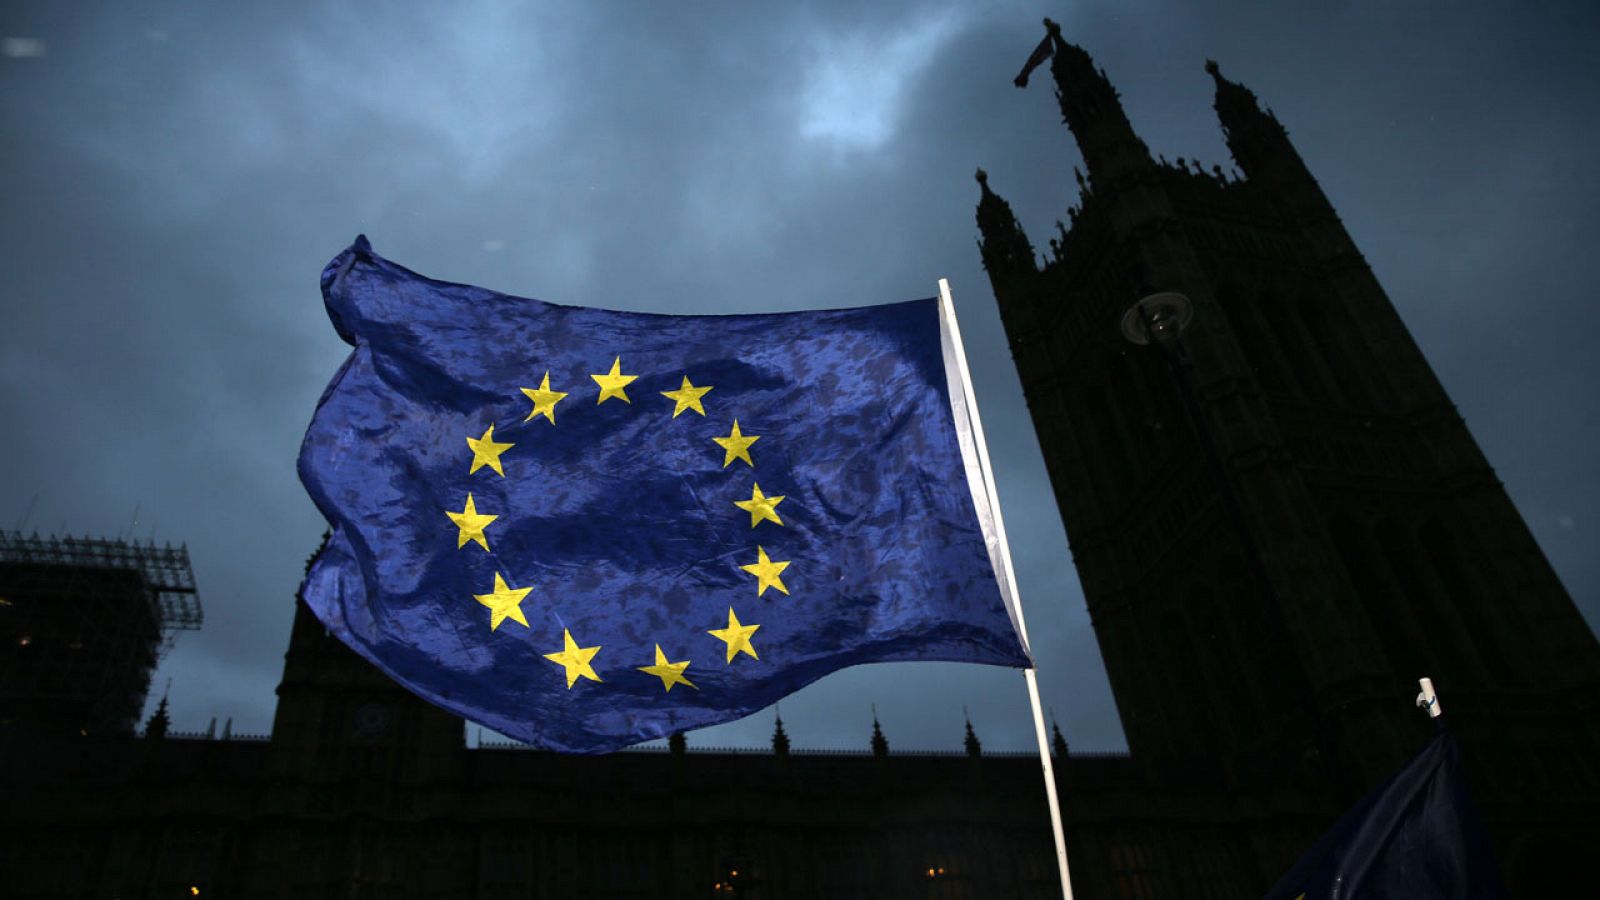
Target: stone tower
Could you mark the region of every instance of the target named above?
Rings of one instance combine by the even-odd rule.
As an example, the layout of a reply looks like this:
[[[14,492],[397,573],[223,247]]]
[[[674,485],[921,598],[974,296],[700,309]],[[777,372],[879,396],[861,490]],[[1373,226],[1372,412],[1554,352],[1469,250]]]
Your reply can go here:
[[[1346,796],[1370,785],[1423,745],[1427,724],[1408,709],[1419,675],[1434,677],[1478,796],[1503,848],[1563,839],[1575,823],[1594,832],[1600,803],[1600,648],[1435,376],[1277,118],[1209,61],[1217,113],[1241,176],[1150,158],[1104,72],[1049,24],[1057,99],[1088,171],[1077,176],[1081,196],[1041,262],[1010,210],[980,172],[980,245],[1068,535],[1131,751],[1144,756],[1207,755],[1242,761],[1286,760]],[[1156,291],[1180,292],[1192,301],[1193,317],[1176,346],[1139,346],[1124,338],[1119,322],[1136,300]]]
[[[414,785],[457,776],[463,744],[463,720],[413,695],[327,632],[303,601],[296,598],[296,608],[272,732],[271,768],[274,775],[311,782],[355,779]]]

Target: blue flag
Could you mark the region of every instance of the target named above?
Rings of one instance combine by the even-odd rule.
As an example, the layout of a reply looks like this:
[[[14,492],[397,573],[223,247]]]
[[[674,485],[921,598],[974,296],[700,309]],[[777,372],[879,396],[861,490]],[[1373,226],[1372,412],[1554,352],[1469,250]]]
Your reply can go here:
[[[747,715],[840,667],[888,660],[945,660],[1021,667],[1031,665],[996,571],[989,500],[976,471],[960,382],[947,379],[949,343],[937,300],[760,316],[667,316],[563,306],[425,278],[377,256],[363,236],[326,266],[321,285],[332,324],[354,350],[319,401],[299,458],[300,479],[332,527],[332,538],[306,578],[302,597],[333,634],[416,694],[473,721],[540,747],[569,752],[600,752]]]
[[[1266,895],[1266,900],[1342,900],[1348,898],[1415,900],[1503,900],[1506,895],[1492,849],[1484,835],[1460,773],[1459,750],[1451,734],[1441,726],[1434,739],[1402,769],[1352,807]]]

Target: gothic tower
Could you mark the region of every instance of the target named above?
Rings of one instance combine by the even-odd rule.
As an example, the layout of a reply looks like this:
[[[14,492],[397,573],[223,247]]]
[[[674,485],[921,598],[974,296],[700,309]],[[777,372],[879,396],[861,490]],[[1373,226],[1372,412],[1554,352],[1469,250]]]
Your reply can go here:
[[[1419,675],[1434,677],[1478,795],[1502,843],[1524,848],[1600,824],[1600,648],[1382,289],[1274,115],[1209,61],[1217,113],[1242,178],[1150,158],[1103,71],[1048,23],[1059,106],[1087,165],[1076,204],[1043,261],[980,170],[980,245],[1067,531],[1130,748],[1135,756],[1206,755],[1231,759],[1235,768],[1274,759],[1346,795],[1369,786],[1423,744],[1426,724],[1406,709]],[[1176,347],[1131,344],[1118,325],[1136,299],[1157,291],[1179,292],[1192,302],[1193,315]]]
[[[463,720],[411,694],[328,632],[303,601],[298,597],[272,732],[272,769],[276,776],[312,782],[369,779],[376,783],[416,785],[457,776],[463,744]]]
[[[301,896],[331,896],[335,886],[356,896],[399,896],[410,880],[438,878],[438,870],[462,865],[466,853],[457,828],[438,829],[436,814],[427,812],[439,798],[458,792],[467,768],[461,719],[415,696],[328,633],[298,596],[266,763],[270,789],[265,793],[268,821],[254,834],[255,853],[263,860],[294,860],[289,868],[266,864],[248,875],[249,882]],[[418,855],[418,843],[427,843],[429,853]]]

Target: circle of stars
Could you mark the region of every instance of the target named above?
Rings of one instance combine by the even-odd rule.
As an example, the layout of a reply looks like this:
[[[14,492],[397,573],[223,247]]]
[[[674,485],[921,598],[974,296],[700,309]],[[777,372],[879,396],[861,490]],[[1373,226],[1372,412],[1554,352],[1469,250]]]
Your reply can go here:
[[[530,628],[522,604],[533,590],[533,586],[513,587],[498,570],[491,591],[473,598],[488,611],[490,632],[497,632],[506,619]],[[585,647],[564,626],[561,649],[541,655],[562,669],[569,691],[580,679],[603,683],[592,663],[603,649],[600,645]],[[457,550],[473,542],[486,552],[490,550],[487,528],[500,517],[497,513],[480,512],[470,491],[460,511],[446,509],[446,515],[456,529]],[[495,440],[495,424],[489,424],[480,436],[464,438],[472,454],[468,476],[486,468],[502,479],[506,477],[504,455],[518,445],[513,442]],[[707,629],[705,633],[723,643],[726,666],[742,655],[761,659],[751,638],[762,625],[742,622],[733,606],[728,607],[727,627]],[[791,592],[781,577],[792,561],[772,559],[764,545],[757,544],[755,561],[737,568],[754,577],[758,599],[770,588],[786,596]],[[732,501],[736,508],[748,514],[751,530],[767,523],[783,528],[785,524],[776,509],[787,497],[765,494],[758,483],[752,481],[750,499]],[[556,406],[570,394],[551,387],[550,371],[543,372],[538,387],[518,388],[531,404],[523,423],[542,417],[553,427],[556,423]],[[639,671],[660,679],[665,694],[678,685],[700,690],[686,674],[692,660],[673,661],[659,643],[654,645],[654,664],[634,667]],[[723,451],[723,470],[740,460],[752,471],[757,467],[750,449],[762,436],[745,433],[736,417],[725,435],[710,438]],[[671,420],[689,411],[706,419],[705,396],[716,388],[711,385],[695,385],[687,374],[682,376],[679,389],[658,392],[673,403]],[[633,404],[625,389],[640,376],[624,372],[620,355],[615,355],[608,371],[589,375],[598,387],[597,406],[613,398]]]

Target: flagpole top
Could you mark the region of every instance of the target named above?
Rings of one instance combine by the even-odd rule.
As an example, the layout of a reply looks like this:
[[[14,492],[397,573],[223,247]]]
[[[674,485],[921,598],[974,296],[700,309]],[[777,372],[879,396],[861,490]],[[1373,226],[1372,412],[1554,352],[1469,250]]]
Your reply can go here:
[[[1439,703],[1431,678],[1423,677],[1418,680],[1421,690],[1416,700],[1416,706],[1426,710],[1431,718],[1437,718],[1442,715],[1442,709]]]

